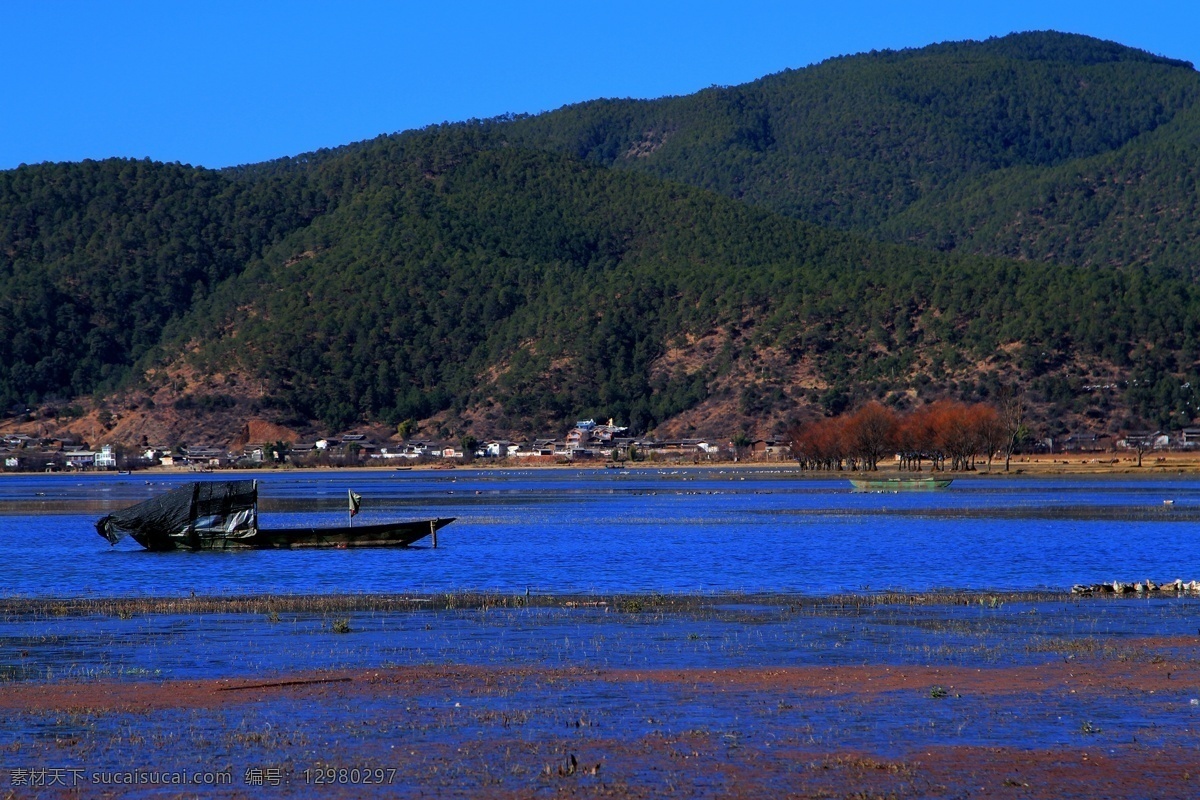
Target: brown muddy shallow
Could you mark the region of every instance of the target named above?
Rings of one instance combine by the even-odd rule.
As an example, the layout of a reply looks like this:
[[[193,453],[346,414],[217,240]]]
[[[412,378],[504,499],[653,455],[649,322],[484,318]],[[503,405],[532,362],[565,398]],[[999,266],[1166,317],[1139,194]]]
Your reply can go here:
[[[856,797],[1176,798],[1200,796],[1200,605],[1194,600],[946,597],[940,602],[807,602],[737,598],[561,600],[549,608],[496,609],[495,604],[351,613],[343,634],[293,603],[291,615],[212,611],[87,613],[64,624],[53,607],[6,609],[0,664],[26,664],[0,685],[0,796],[256,796],[359,797],[387,788],[393,795],[443,797]],[[63,671],[65,660],[86,658],[150,635],[115,672]],[[150,782],[197,775],[223,785],[163,785]],[[260,662],[237,652],[238,643],[279,655]],[[53,661],[61,672],[43,676]]]

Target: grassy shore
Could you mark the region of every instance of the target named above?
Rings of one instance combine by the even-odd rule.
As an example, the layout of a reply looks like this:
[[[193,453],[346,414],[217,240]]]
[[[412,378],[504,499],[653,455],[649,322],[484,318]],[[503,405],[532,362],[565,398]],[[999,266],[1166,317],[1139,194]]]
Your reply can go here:
[[[1042,455],[1024,455],[1013,458],[1006,472],[1003,460],[996,460],[989,466],[982,458],[973,471],[943,473],[951,477],[1074,475],[1129,475],[1200,474],[1200,452],[1164,452],[1145,455],[1139,467],[1137,457],[1126,453],[1081,453]],[[818,478],[854,474],[847,471],[833,472],[802,470],[791,460],[773,461],[733,460],[696,462],[684,459],[659,459],[625,463],[625,467],[631,469],[733,469],[751,471],[781,471],[793,476]],[[551,464],[535,464],[513,459],[499,461],[480,459],[453,468],[497,470],[555,470],[602,469],[606,466],[602,459]],[[291,471],[324,473],[349,469],[375,470],[396,468],[392,466],[364,466],[360,467],[311,468],[282,467]],[[894,462],[883,462],[878,472],[887,475],[910,475],[914,473],[900,471]],[[445,470],[447,465],[426,463],[411,466],[413,470]],[[925,464],[923,474],[929,474],[929,467]]]
[[[505,594],[484,592],[452,592],[421,595],[349,594],[271,595],[108,598],[40,598],[0,597],[0,619],[17,616],[29,616],[45,618],[66,617],[228,613],[254,614],[303,613],[480,611],[529,608],[552,609],[598,608],[632,612],[693,613],[718,606],[733,605],[792,609],[867,608],[882,606],[967,606],[990,603],[1070,601],[1070,593],[1049,591],[1005,592],[947,590],[936,592],[887,592],[847,594],[822,597],[782,593],[698,595],[653,593],[598,595]]]
[[[989,466],[982,458],[973,471],[936,473],[945,477],[964,478],[1063,476],[1104,476],[1108,475],[1156,477],[1200,474],[1200,452],[1175,452],[1153,453],[1144,456],[1140,466],[1136,457],[1125,452],[1112,453],[1080,453],[1016,456],[1005,471],[1003,460],[996,460]],[[469,462],[365,465],[316,467],[300,467],[289,465],[257,469],[196,470],[186,467],[153,467],[135,471],[132,476],[177,475],[193,475],[208,479],[283,473],[323,475],[359,472],[376,473],[394,471],[434,472],[473,469],[492,471],[537,471],[606,469],[606,462],[598,459],[553,463],[534,463],[513,459],[498,460],[480,459]],[[709,469],[780,473],[797,478],[817,478],[844,477],[858,474],[847,470],[833,472],[804,470],[792,461],[696,461],[665,458],[625,463],[625,468],[638,470],[671,469]],[[883,462],[876,474],[883,476],[913,476],[913,472],[899,470],[895,462]],[[16,472],[0,472],[0,477],[27,474]],[[64,472],[55,474],[70,476],[93,473]],[[921,474],[931,474],[927,464]]]

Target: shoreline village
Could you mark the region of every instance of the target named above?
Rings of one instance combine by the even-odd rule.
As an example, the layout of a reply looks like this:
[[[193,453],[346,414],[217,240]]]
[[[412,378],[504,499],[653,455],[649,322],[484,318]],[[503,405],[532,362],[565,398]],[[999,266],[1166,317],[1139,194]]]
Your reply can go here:
[[[628,436],[626,427],[581,419],[563,437],[476,440],[469,436],[456,444],[419,438],[399,442],[363,433],[273,442],[234,441],[233,446],[194,445],[130,447],[106,443],[94,449],[87,441],[68,437],[38,437],[25,433],[0,433],[0,474],[39,472],[199,472],[288,469],[394,469],[600,467],[617,469],[662,466],[725,466],[794,468],[801,473],[912,472],[983,475],[1002,474],[1120,473],[1127,474],[1200,471],[1200,429],[1183,429],[1174,433],[1139,431],[1122,436],[1074,435],[1060,439],[1016,439],[989,406],[936,403],[914,414],[898,418],[875,403],[854,414],[794,426],[787,434],[775,438],[723,437],[671,439]],[[937,433],[938,416],[959,435],[955,440]],[[958,424],[953,415],[973,415],[976,427]],[[891,416],[878,426],[880,412]]]

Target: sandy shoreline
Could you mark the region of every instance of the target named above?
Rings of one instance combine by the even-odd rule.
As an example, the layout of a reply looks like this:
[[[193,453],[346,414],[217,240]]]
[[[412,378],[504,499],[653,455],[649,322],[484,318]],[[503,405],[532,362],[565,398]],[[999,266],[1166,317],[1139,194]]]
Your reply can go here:
[[[139,711],[236,705],[270,694],[296,696],[348,692],[361,699],[394,691],[397,686],[471,694],[482,690],[497,691],[527,681],[550,684],[578,681],[675,685],[706,692],[749,689],[800,694],[851,694],[861,698],[906,690],[928,695],[938,687],[955,694],[1017,695],[1065,686],[1072,693],[1153,693],[1200,686],[1200,663],[1181,654],[1200,646],[1199,634],[1164,637],[1142,637],[1124,642],[1128,652],[1173,654],[1172,658],[1150,655],[1143,660],[1053,661],[1031,666],[889,665],[722,668],[689,668],[602,669],[587,667],[482,666],[458,664],[283,673],[262,677],[230,677],[205,680],[36,682],[10,685],[0,697],[0,709],[31,712],[58,711],[86,708],[92,711]]]

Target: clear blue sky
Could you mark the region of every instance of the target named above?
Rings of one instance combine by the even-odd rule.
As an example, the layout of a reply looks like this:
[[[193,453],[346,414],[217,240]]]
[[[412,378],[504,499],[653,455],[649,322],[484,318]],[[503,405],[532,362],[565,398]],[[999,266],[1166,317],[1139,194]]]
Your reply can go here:
[[[254,2],[29,0],[0,6],[0,109],[0,169],[27,163],[125,156],[217,167],[269,159],[444,121],[545,110],[596,97],[654,97],[737,83],[838,55],[1043,29],[1084,33],[1200,64],[1200,4],[1194,0],[1114,2],[884,0],[693,2],[373,2]]]

